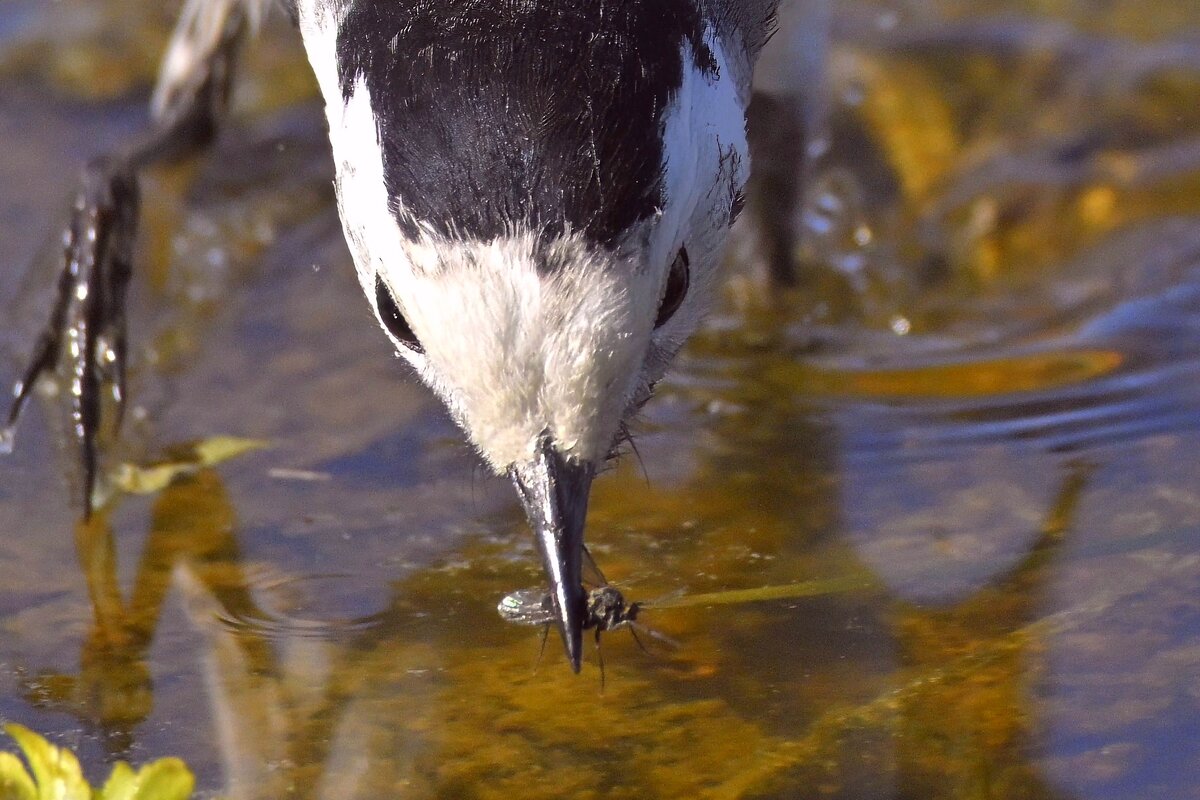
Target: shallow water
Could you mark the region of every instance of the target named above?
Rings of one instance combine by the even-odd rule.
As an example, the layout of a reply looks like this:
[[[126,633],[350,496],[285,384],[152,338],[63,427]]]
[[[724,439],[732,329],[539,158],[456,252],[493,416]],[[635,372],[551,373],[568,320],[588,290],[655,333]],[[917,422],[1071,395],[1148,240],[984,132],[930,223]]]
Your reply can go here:
[[[726,301],[689,348],[638,426],[638,453],[596,482],[587,534],[599,564],[630,599],[671,598],[639,618],[680,645],[639,647],[624,630],[604,636],[604,691],[594,655],[574,678],[552,640],[538,668],[538,632],[500,622],[496,601],[540,579],[529,535],[506,482],[487,476],[432,398],[404,374],[361,299],[332,205],[322,122],[290,31],[277,19],[249,64],[235,116],[212,158],[146,176],[141,279],[134,284],[134,413],[108,461],[150,463],[184,442],[229,434],[270,443],[148,495],[121,495],[88,525],[76,524],[77,485],[56,404],[34,404],[0,473],[0,713],[77,750],[97,780],[109,760],[181,755],[196,769],[204,798],[476,797],[1200,798],[1200,13],[1194,3],[944,2],[837,3],[823,103],[809,109],[827,146],[809,167],[808,200],[795,212],[802,285],[784,294],[763,291],[752,223],[739,232]],[[0,7],[0,303],[0,380],[11,381],[45,307],[51,265],[43,258],[81,162],[136,129],[171,13],[144,1],[17,3]],[[688,605],[690,595],[814,582],[826,588],[779,599]],[[786,93],[794,63],[779,58],[763,81]],[[774,46],[811,40],[786,29]],[[787,168],[795,153],[767,156]]]

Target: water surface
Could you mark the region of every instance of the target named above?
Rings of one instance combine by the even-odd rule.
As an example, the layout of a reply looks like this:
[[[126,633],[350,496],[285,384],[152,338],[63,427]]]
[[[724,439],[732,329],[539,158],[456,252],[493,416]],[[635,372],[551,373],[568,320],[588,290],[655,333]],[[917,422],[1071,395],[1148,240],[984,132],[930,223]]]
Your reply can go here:
[[[836,4],[820,101],[805,106],[811,137],[806,199],[789,212],[802,279],[790,292],[765,291],[753,214],[786,206],[780,196],[755,197],[730,259],[730,290],[636,427],[638,452],[596,482],[587,535],[600,565],[630,599],[674,598],[640,619],[681,644],[643,650],[622,630],[604,637],[604,691],[594,652],[575,678],[553,642],[538,665],[538,632],[501,623],[494,606],[505,593],[540,582],[533,546],[509,487],[482,469],[434,400],[404,373],[361,299],[333,207],[323,122],[293,34],[277,19],[250,60],[233,119],[210,158],[146,175],[140,276],[133,288],[135,410],[108,463],[157,461],[184,443],[227,434],[270,443],[147,495],[120,495],[87,525],[78,523],[76,476],[56,404],[34,403],[0,472],[0,713],[77,750],[96,780],[111,760],[180,755],[197,771],[202,797],[711,797],[1200,799],[1200,15],[1194,3],[941,2]],[[171,11],[141,0],[77,1],[0,8],[0,288],[0,379],[10,382],[46,308],[54,238],[80,163],[137,129]],[[814,35],[785,28],[763,81],[785,97],[814,65],[786,58]],[[827,592],[753,602],[686,604],[686,596],[816,581],[834,581]],[[759,164],[798,173],[797,147],[781,146]]]

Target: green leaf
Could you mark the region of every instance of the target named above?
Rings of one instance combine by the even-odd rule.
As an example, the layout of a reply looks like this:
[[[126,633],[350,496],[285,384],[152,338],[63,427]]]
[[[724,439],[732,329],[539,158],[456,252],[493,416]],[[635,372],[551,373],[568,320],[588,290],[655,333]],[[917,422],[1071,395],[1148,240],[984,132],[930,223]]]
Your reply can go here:
[[[0,800],[37,800],[37,791],[32,779],[28,774],[19,758],[11,753],[5,752],[0,752]]]
[[[194,788],[194,777],[183,761],[175,758],[164,758],[144,766],[136,773],[124,762],[117,763],[96,800],[188,800]]]
[[[18,724],[5,725],[5,730],[17,743],[28,761],[37,785],[36,800],[92,800],[92,790],[84,779],[78,760],[70,751],[56,747],[28,729]]]

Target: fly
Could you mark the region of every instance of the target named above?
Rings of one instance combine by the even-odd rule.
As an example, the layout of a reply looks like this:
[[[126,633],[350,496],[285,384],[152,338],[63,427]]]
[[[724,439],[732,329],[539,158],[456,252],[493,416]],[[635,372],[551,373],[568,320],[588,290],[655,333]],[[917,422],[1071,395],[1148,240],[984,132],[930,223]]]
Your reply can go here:
[[[669,637],[638,622],[637,617],[643,605],[637,602],[628,602],[621,591],[608,583],[585,547],[584,552],[585,570],[591,572],[596,586],[588,591],[585,598],[586,605],[582,623],[583,630],[593,630],[601,674],[601,688],[604,688],[604,663],[600,640],[602,633],[627,628],[641,649],[645,651],[639,632],[671,646],[677,646],[676,642]],[[504,621],[515,624],[543,627],[541,645],[544,650],[549,627],[559,619],[552,594],[540,587],[513,591],[501,599],[496,609]]]
[[[878,581],[869,571],[855,572],[836,577],[784,584],[689,595],[676,592],[648,602],[628,602],[621,591],[607,582],[585,548],[584,565],[597,585],[587,592],[583,628],[593,630],[600,661],[603,687],[603,660],[599,645],[601,633],[628,627],[641,649],[646,650],[638,634],[643,633],[672,646],[678,646],[675,641],[637,621],[639,613],[646,608],[670,608],[735,604],[823,596],[848,592],[874,591],[880,588]],[[541,587],[513,591],[502,598],[497,607],[500,616],[508,623],[531,626],[545,626],[542,642],[544,648],[546,631],[559,618],[550,593]]]
[[[586,596],[586,608],[583,626],[585,630],[595,630],[597,638],[600,633],[633,626],[641,607],[639,602],[628,603],[618,588],[605,584],[589,590]],[[500,616],[509,623],[532,626],[553,624],[558,618],[550,593],[539,587],[515,591],[502,598],[497,607]]]

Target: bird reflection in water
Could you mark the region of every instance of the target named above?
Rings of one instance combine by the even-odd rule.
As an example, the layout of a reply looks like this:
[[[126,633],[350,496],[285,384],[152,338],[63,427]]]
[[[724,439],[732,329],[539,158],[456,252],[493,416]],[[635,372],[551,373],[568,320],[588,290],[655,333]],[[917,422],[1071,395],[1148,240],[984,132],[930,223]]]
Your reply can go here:
[[[114,535],[107,508],[76,526],[76,550],[93,609],[93,624],[82,644],[79,675],[26,671],[23,681],[26,698],[34,706],[73,715],[89,730],[96,730],[110,755],[125,755],[134,744],[134,731],[153,711],[153,678],[146,660],[178,568],[187,568],[230,616],[252,617],[258,614],[242,565],[242,558],[234,533],[234,512],[220,478],[211,470],[201,470],[187,480],[170,484],[154,502],[149,533],[126,599],[121,590]],[[250,660],[263,665],[270,657],[262,643],[246,636],[240,642]]]

